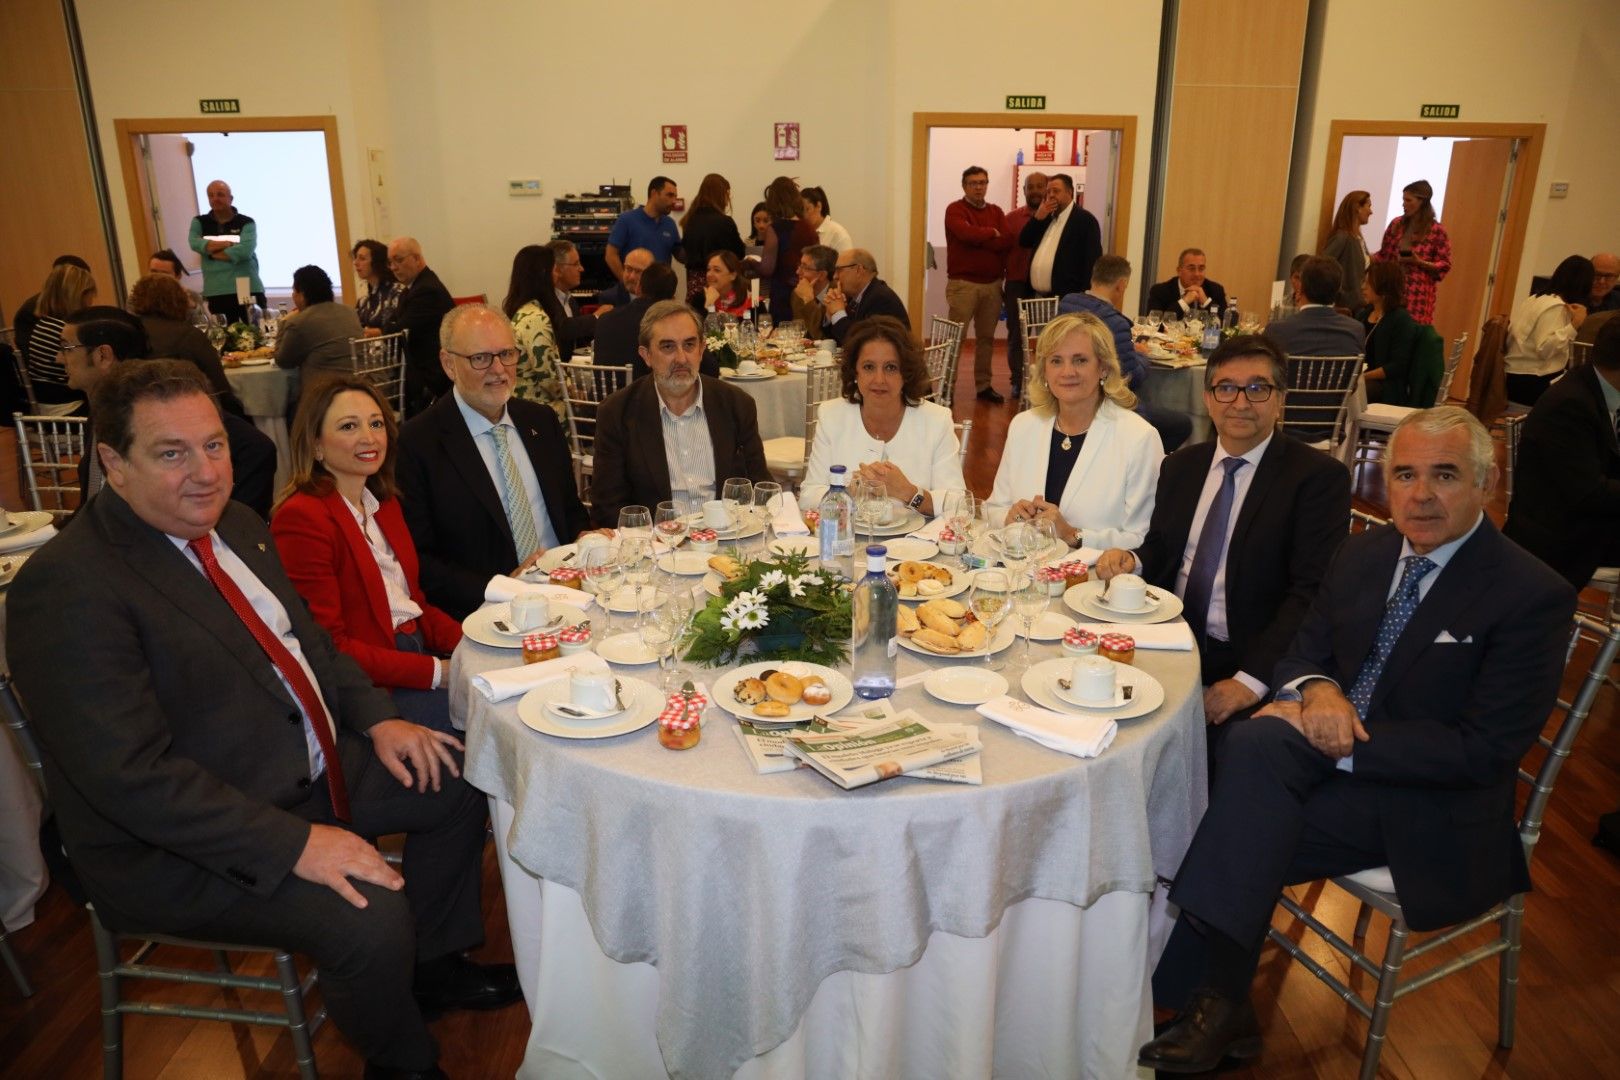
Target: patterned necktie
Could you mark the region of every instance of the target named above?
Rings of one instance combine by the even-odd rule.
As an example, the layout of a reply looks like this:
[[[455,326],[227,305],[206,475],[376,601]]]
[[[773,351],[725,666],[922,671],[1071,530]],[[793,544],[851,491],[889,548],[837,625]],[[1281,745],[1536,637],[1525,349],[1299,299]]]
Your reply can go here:
[[[264,623],[234,580],[222,569],[213,551],[211,536],[205,536],[189,541],[188,547],[197,555],[207,577],[248,630],[298,699],[326,763],[325,772],[334,813],[341,820],[350,821],[349,802],[333,732],[321,697],[301,666],[275,633]]]
[[[1241,457],[1230,457],[1222,461],[1225,473],[1217,493],[1209,508],[1202,526],[1184,591],[1184,614],[1196,637],[1203,639],[1215,578],[1222,565],[1227,539],[1227,530],[1235,498],[1235,477],[1238,469],[1249,463]]]
[[[491,430],[495,445],[496,455],[502,478],[502,500],[511,531],[518,560],[522,562],[540,546],[533,508],[507,441],[510,424],[496,424]]]
[[[89,463],[85,490],[82,497],[82,501],[99,492],[104,485],[105,478],[100,465],[99,457],[92,440],[92,444],[88,451]]]
[[[1360,715],[1365,718],[1375,686],[1401,634],[1418,606],[1420,581],[1438,565],[1424,556],[1408,556],[1400,583],[1389,601],[1379,626],[1372,650],[1364,662],[1348,695],[1348,699]]]
[[[1616,409],[1613,417],[1615,433],[1617,442],[1620,442],[1620,409]]]

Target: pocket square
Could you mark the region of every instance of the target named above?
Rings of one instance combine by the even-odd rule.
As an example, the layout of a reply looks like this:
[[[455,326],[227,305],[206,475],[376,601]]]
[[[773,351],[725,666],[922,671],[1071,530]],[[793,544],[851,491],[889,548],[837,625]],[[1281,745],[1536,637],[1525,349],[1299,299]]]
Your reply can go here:
[[[1468,635],[1461,639],[1456,638],[1449,630],[1442,630],[1435,640],[1434,644],[1472,644],[1473,640],[1472,636]]]

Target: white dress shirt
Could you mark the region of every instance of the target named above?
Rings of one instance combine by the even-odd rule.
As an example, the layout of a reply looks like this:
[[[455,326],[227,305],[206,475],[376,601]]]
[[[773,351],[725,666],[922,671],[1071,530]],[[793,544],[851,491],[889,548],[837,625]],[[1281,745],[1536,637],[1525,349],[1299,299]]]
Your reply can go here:
[[[507,442],[534,515],[537,535],[542,546],[547,549],[558,546],[560,541],[553,527],[534,467],[508,410],[504,408],[499,423],[508,426]],[[453,392],[456,404],[498,493],[505,491],[505,482],[495,447],[494,424],[470,407],[456,387]],[[516,553],[520,561],[531,553],[521,551]]]
[[[671,498],[679,502],[683,500],[690,507],[692,503],[717,498],[713,445],[703,405],[702,383],[698,380],[696,401],[683,414],[677,415],[670,410],[660,394],[658,400],[665,457],[670,478]]]
[[[817,227],[818,239],[822,245],[833,248],[837,252],[842,253],[853,248],[853,239],[846,228],[829,217],[824,217],[821,225]]]
[[[381,505],[369,488],[362,488],[362,506],[358,507],[344,497],[344,506],[351,512],[367,544],[380,572],[390,609],[391,625],[396,631],[402,624],[422,616],[422,610],[410,596],[407,580],[402,568],[381,529],[375,525],[374,516]]]
[[[1048,293],[1052,292],[1052,269],[1064,228],[1074,208],[1074,203],[1072,199],[1065,208],[1058,213],[1043,235],[1031,258],[1029,283],[1037,292]]]

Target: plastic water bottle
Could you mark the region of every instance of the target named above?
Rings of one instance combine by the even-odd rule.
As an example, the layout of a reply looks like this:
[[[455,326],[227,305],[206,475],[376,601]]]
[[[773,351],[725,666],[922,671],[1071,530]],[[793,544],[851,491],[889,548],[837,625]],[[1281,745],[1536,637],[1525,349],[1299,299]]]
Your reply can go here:
[[[1235,335],[1238,331],[1240,322],[1240,315],[1237,298],[1231,295],[1223,312],[1222,323],[1223,327]]]
[[[1220,346],[1222,337],[1221,322],[1215,316],[1213,312],[1205,312],[1206,321],[1203,325],[1202,339],[1200,345],[1202,351],[1206,354],[1211,353]]]
[[[897,625],[898,594],[886,573],[887,550],[884,545],[874,544],[866,547],[867,571],[857,584],[851,601],[853,674],[854,691],[860,697],[868,700],[892,696],[896,687]]]
[[[255,299],[247,307],[245,313],[248,324],[257,329],[261,327],[263,322],[264,314],[263,310]]]
[[[818,506],[818,536],[821,567],[836,573],[841,561],[852,558],[854,551],[854,536],[853,527],[854,507],[853,500],[846,490],[846,468],[842,464],[830,467],[830,487]]]

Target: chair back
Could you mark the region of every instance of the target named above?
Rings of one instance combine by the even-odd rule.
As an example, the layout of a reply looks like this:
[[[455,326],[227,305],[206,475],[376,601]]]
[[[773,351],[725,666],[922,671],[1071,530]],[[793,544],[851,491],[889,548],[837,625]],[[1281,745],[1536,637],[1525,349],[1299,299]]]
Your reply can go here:
[[[1018,300],[1020,317],[1026,344],[1025,355],[1025,370],[1021,375],[1020,411],[1030,406],[1029,391],[1031,383],[1030,368],[1036,361],[1036,343],[1046,324],[1054,319],[1058,312],[1059,297],[1049,297],[1027,298]]]
[[[1446,404],[1455,375],[1459,367],[1469,335],[1465,331],[1454,340],[1451,351],[1446,360],[1443,374],[1434,401],[1435,406]]]
[[[819,407],[823,402],[838,398],[842,391],[842,364],[836,364],[819,366],[811,365],[806,372],[806,397],[804,462],[808,462],[814,441],[819,415]]]
[[[64,519],[72,515],[82,503],[78,467],[86,449],[88,422],[84,416],[32,416],[14,413],[20,467],[26,478],[30,503],[34,510],[48,512],[58,519]]]
[[[15,331],[13,327],[0,328],[0,343],[14,348],[16,344]]]
[[[366,378],[375,385],[394,409],[397,418],[404,417],[405,365],[409,329],[403,329],[398,332],[371,337],[358,337],[349,339],[352,369],[356,375]]]
[[[929,398],[933,401],[949,407],[951,403],[950,364],[951,345],[948,341],[929,345],[924,350],[924,361],[930,384]]]
[[[591,470],[598,407],[608,396],[629,384],[632,370],[630,366],[603,365],[577,360],[558,365],[562,380],[569,442],[576,472],[576,480],[582,489]]]
[[[1570,358],[1566,369],[1572,369],[1580,367],[1589,360],[1592,343],[1578,340],[1571,343]]]
[[[1507,405],[1504,361],[1510,319],[1505,315],[1494,315],[1484,323],[1472,364],[1466,408],[1486,425],[1491,426],[1501,416]]]
[[[1352,508],[1350,512],[1349,525],[1349,533],[1354,534],[1363,532],[1389,524],[1390,520]]]
[[[965,464],[967,457],[971,432],[973,424],[972,419],[966,419],[954,425],[959,442],[959,464]]]
[[[1347,397],[1362,369],[1364,356],[1357,354],[1338,356],[1288,356],[1288,388],[1280,426],[1304,441],[1314,443],[1326,440],[1337,443],[1344,426],[1344,414]]]
[[[26,359],[15,344],[15,330],[7,327],[6,334],[10,336],[7,344],[11,346],[10,353],[16,379],[23,392],[24,398],[30,415],[39,415],[42,411],[38,402],[27,367]]]
[[[4,713],[4,725],[11,731],[23,760],[39,787],[42,796],[46,794],[46,786],[39,748],[31,733],[28,718],[17,695],[11,678],[8,673],[0,671],[0,708]]]
[[[930,317],[926,346],[933,346],[945,343],[950,346],[944,369],[944,385],[945,391],[943,397],[936,389],[935,400],[949,406],[954,395],[954,389],[966,324],[935,315]]]

